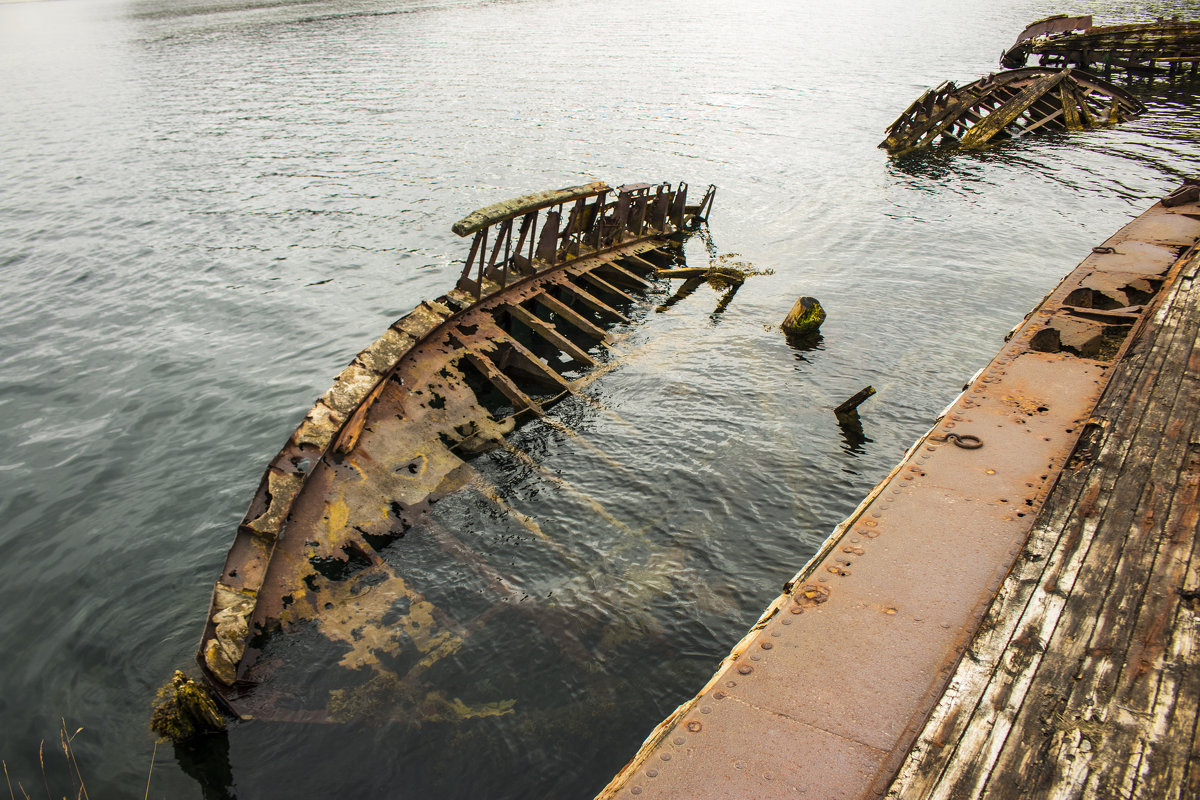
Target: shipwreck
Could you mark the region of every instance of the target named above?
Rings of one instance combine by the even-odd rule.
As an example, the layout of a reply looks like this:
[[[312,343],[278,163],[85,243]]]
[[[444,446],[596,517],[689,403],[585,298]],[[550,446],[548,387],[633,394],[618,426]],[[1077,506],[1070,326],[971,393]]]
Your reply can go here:
[[[203,676],[232,713],[264,719],[324,722],[373,715],[410,720],[478,717],[507,713],[512,701],[466,701],[428,677],[461,649],[464,641],[499,613],[518,613],[569,652],[575,645],[564,619],[533,609],[510,578],[431,511],[448,495],[471,489],[536,535],[539,526],[505,505],[471,467],[470,457],[500,445],[523,419],[542,415],[548,405],[577,391],[609,366],[605,346],[661,268],[682,264],[680,241],[710,210],[716,189],[710,185],[698,203],[689,204],[687,184],[633,184],[613,188],[599,182],[526,196],[480,209],[453,225],[453,232],[472,241],[457,287],[440,298],[423,302],[353,358],[271,460],[236,535],[215,587],[197,658]],[[428,552],[470,577],[428,589]],[[567,560],[574,557],[562,542],[546,541],[545,547]]]
[[[907,108],[887,129],[887,136],[879,146],[895,156],[943,142],[969,149],[982,147],[995,141],[1018,138],[1039,130],[1079,130],[1125,122],[1145,112],[1144,104],[1128,92],[1085,70],[1072,68],[1027,67],[988,75],[960,88],[950,81],[927,91]]]
[[[1002,54],[1000,64],[1006,68],[1013,69],[1025,66],[1031,56],[1037,56],[1040,65],[1050,67],[1079,67],[1101,73],[1108,79],[1120,74],[1128,78],[1165,78],[1171,80],[1196,77],[1200,58],[1200,23],[1173,19],[1160,19],[1149,23],[1095,26],[1090,15],[1078,16],[1056,15],[1030,24],[1018,37],[1014,45]]]

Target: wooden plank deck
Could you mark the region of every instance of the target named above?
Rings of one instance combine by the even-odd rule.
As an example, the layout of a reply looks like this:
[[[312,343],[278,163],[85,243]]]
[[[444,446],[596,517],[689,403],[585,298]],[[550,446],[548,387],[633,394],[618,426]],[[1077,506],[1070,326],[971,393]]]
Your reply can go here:
[[[905,800],[924,798],[1200,798],[1200,742],[1197,737],[1200,672],[1196,636],[1200,591],[1200,555],[1196,550],[1200,476],[1200,287],[1196,281],[1200,258],[1194,256],[1115,372],[1075,453],[1035,523],[1032,536],[887,796]]]
[[[698,693],[662,722],[597,799],[803,797],[852,800],[995,797],[1200,798],[1196,735],[1200,674],[1193,652],[1196,607],[1200,607],[1200,558],[1193,559],[1200,477],[1200,289],[1194,286],[1200,259],[1200,203],[1189,188],[1189,199],[1151,207],[1090,253],[1011,335],[1001,350],[794,577]]]

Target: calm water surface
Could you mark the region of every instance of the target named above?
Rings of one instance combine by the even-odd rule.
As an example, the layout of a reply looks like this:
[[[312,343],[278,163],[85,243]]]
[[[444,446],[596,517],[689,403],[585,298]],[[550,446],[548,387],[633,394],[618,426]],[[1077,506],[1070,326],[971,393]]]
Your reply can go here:
[[[999,345],[1004,334],[1093,246],[1200,165],[1200,127],[1187,90],[1141,89],[1151,112],[1121,129],[1035,138],[982,152],[890,160],[876,147],[886,125],[927,86],[981,76],[1027,22],[1068,9],[1047,1],[808,4],[764,1],[388,0],[230,1],[63,0],[0,4],[0,605],[0,759],[32,795],[42,781],[37,743],[54,744],[60,718],[83,728],[74,749],[93,798],[143,792],[153,757],[151,796],[590,798],[630,756],[653,725],[698,688],[771,597]],[[543,467],[533,471],[493,453],[474,463],[511,506],[578,549],[586,577],[546,564],[496,508],[447,504],[442,518],[471,531],[488,558],[526,572],[539,604],[610,622],[584,667],[567,668],[548,643],[495,632],[492,657],[463,666],[462,694],[522,697],[509,715],[457,724],[236,725],[223,745],[198,754],[154,747],[146,724],[155,688],[192,658],[216,574],[265,463],[344,363],[402,313],[451,287],[466,248],[448,229],[467,210],[521,193],[600,179],[720,185],[710,230],[687,244],[691,264],[729,253],[775,274],[750,278],[723,315],[707,286],[659,315],[647,310],[616,349],[623,365],[589,387],[593,402],[563,402],[554,415],[578,436],[532,422],[512,438]],[[774,328],[800,293],[818,296],[830,314],[815,348],[794,350]],[[1161,14],[1200,17],[1200,2],[1116,3],[1096,4],[1096,19],[1138,21]],[[864,408],[862,438],[841,432],[828,409],[869,383],[879,392]],[[61,760],[48,759],[50,791],[69,793]]]

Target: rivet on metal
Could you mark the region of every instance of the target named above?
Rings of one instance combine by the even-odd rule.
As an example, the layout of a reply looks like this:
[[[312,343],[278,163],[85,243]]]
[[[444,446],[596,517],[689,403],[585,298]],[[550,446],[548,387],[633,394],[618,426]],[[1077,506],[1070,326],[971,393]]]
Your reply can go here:
[[[712,710],[712,708],[708,706],[707,706],[700,708],[700,712],[703,714],[711,714]]]
[[[727,688],[733,688],[737,685],[736,681],[731,680],[726,682],[726,684],[725,684]]]
[[[646,771],[646,775],[651,778],[657,777],[659,773],[657,769],[652,768]]]
[[[738,672],[743,675],[750,675],[753,671],[753,667],[746,664],[744,664],[738,667]]]
[[[671,753],[662,753],[659,758],[663,761],[670,761],[672,757]],[[676,744],[683,744],[684,742],[683,738],[677,738],[675,741]]]
[[[719,690],[714,692],[712,696],[714,700],[721,700],[728,696],[726,692]]]
[[[636,795],[641,795],[642,791],[641,787],[636,786],[631,788],[631,794]]]
[[[760,661],[762,658],[762,656],[758,654],[752,654],[749,658],[753,661]]]
[[[698,721],[694,720],[687,723],[687,729],[691,732],[696,733],[702,731],[702,723]]]
[[[760,644],[760,647],[765,650],[773,649],[773,643],[769,641],[765,641]]]
[[[673,740],[673,744],[678,745],[682,745],[685,743],[685,739],[682,737],[675,737]],[[661,757],[663,761],[670,761],[670,753],[664,753]]]

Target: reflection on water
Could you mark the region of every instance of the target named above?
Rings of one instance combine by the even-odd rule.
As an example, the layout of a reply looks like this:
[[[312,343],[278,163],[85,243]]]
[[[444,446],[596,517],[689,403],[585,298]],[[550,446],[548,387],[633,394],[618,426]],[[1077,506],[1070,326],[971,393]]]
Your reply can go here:
[[[729,252],[772,274],[749,277],[717,314],[728,289],[650,298],[614,353],[620,365],[475,464],[495,490],[438,509],[439,523],[519,581],[536,614],[499,602],[412,532],[388,556],[426,558],[425,582],[449,604],[503,609],[472,634],[444,701],[508,712],[415,726],[392,718],[339,725],[240,723],[209,754],[157,751],[151,793],[174,797],[239,796],[590,797],[633,752],[654,723],[696,690],[780,586],[998,347],[1005,333],[1093,246],[1198,167],[1200,131],[1190,89],[1137,86],[1151,112],[1120,128],[1023,139],[977,153],[936,152],[892,161],[876,148],[883,129],[924,87],[982,76],[1027,22],[1063,9],[1035,2],[832,5],[550,0],[316,0],[298,3],[68,0],[0,5],[0,285],[8,303],[0,324],[0,520],[0,629],[0,756],[28,788],[39,776],[37,741],[54,736],[60,715],[85,728],[74,747],[92,794],[123,794],[144,785],[153,746],[146,724],[155,687],[193,656],[214,576],[266,461],[349,358],[403,312],[452,285],[466,252],[447,228],[470,209],[529,191],[588,182],[682,179],[720,187],[709,233],[687,244],[693,265]],[[817,297],[829,313],[817,347],[793,350],[776,327],[799,294]],[[1198,13],[1193,3],[1107,3],[1092,10],[1099,21]],[[840,428],[831,409],[868,383],[879,391],[860,411],[862,431]],[[346,698],[347,708],[372,706],[370,687]]]

